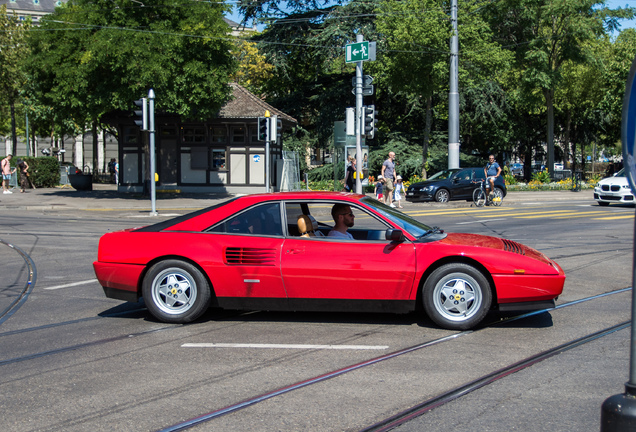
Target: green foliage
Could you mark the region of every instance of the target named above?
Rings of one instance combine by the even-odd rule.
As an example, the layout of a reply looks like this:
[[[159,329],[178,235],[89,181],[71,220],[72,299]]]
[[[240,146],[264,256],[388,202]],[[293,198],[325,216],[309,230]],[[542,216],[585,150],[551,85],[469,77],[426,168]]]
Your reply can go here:
[[[532,175],[532,180],[536,182],[543,183],[550,183],[551,179],[549,173],[547,169],[545,169],[545,170],[537,172],[533,174]]]
[[[223,14],[228,8],[223,3],[191,2],[184,0],[144,0],[143,5],[125,0],[72,0],[41,20],[40,31],[29,33],[32,53],[27,62],[31,76],[28,95],[43,105],[53,108],[48,114],[57,122],[71,119],[81,128],[99,119],[112,110],[133,110],[133,100],[147,95],[149,89],[153,88],[156,94],[156,109],[191,119],[210,118],[232,94],[228,82],[236,67],[236,61],[230,52],[232,45],[226,36],[229,28],[223,20]],[[81,23],[85,30],[78,30],[76,23]]]
[[[333,182],[334,178],[334,168],[333,164],[324,164],[324,165],[313,169],[308,172],[308,178],[310,182],[329,182],[329,181]]]
[[[59,170],[60,166],[56,157],[48,156],[43,157],[19,157],[29,165],[30,181],[37,187],[54,187],[60,184],[60,174]],[[13,157],[10,164],[15,167],[18,163],[18,157]]]

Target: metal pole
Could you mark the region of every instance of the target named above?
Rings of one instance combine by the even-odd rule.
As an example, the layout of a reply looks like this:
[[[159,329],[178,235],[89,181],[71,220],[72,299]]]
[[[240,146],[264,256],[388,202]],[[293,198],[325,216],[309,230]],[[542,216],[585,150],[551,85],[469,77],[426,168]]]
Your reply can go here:
[[[362,159],[361,158],[361,134],[363,133],[364,125],[363,112],[362,114],[363,98],[362,90],[363,84],[363,62],[359,60],[356,64],[356,84],[355,88],[356,108],[356,159]],[[361,172],[361,161],[357,160],[356,167],[357,175],[355,189],[356,187],[356,193],[360,194],[362,193]],[[364,38],[362,34],[358,34],[356,38],[356,42],[363,42]]]
[[[451,51],[450,55],[450,80],[449,103],[449,125],[448,138],[449,142],[448,155],[448,169],[459,168],[459,109],[458,76],[458,40],[457,17],[457,0],[451,0],[451,12],[452,34],[450,44]]]
[[[266,184],[266,193],[270,193],[270,143],[269,139],[266,140],[265,149],[265,160],[266,180],[265,178]]]
[[[151,191],[151,209],[150,216],[157,216],[156,207],[156,174],[155,151],[155,128],[154,105],[155,94],[153,89],[150,89],[148,93],[148,109],[149,131],[150,153],[150,169],[151,177],[150,181]]]

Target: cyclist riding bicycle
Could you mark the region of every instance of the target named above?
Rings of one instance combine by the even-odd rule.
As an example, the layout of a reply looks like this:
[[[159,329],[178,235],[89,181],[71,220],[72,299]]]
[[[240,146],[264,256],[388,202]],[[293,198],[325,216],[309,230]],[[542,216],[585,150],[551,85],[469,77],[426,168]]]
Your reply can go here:
[[[486,186],[486,190],[491,198],[493,194],[494,188],[494,183],[496,178],[501,174],[502,170],[499,164],[495,161],[495,157],[491,154],[489,157],[489,161],[484,169],[485,175],[487,179]]]

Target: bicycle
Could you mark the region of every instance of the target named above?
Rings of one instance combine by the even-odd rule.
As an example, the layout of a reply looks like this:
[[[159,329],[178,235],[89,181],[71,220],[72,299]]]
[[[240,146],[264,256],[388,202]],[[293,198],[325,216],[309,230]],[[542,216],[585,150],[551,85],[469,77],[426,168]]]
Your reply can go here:
[[[499,188],[495,187],[492,196],[487,193],[486,186],[486,179],[482,179],[478,181],[481,186],[473,191],[473,201],[476,207],[481,207],[487,205],[501,206],[503,200],[503,196],[502,192]],[[477,181],[473,181],[473,183],[477,183]]]

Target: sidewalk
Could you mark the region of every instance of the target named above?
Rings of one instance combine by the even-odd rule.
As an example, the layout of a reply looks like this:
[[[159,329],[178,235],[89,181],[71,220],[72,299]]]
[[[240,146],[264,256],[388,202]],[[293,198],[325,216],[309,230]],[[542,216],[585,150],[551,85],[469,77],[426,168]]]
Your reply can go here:
[[[18,189],[14,189],[12,194],[1,194],[0,199],[0,209],[29,210],[134,210],[142,211],[151,211],[151,202],[150,197],[135,193],[118,192],[114,184],[93,184],[93,191],[78,191],[69,186],[65,187],[29,189],[24,193],[20,193]],[[194,210],[204,208],[232,198],[232,194],[157,192],[155,202],[157,211],[168,210]],[[581,192],[563,191],[510,192],[505,197],[503,205],[524,202],[541,202],[593,200],[593,190],[586,190]],[[471,206],[468,201],[452,201],[448,203],[415,203],[403,202],[405,209],[430,206],[455,208]]]

